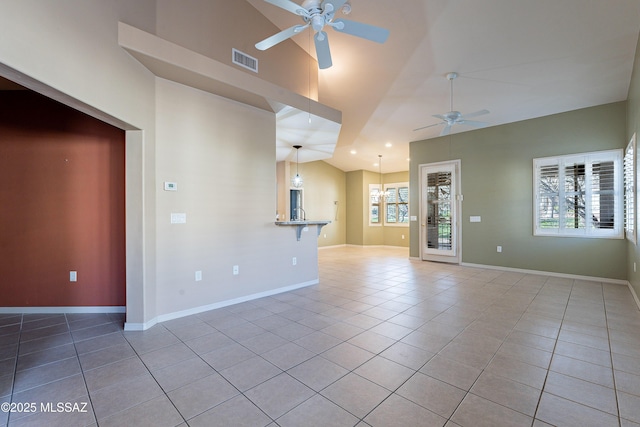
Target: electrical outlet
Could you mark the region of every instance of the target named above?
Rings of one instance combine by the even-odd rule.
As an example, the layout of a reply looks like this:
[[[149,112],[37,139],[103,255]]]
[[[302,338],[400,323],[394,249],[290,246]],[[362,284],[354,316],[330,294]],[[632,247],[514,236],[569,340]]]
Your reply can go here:
[[[234,265],[233,268],[233,275],[238,275],[239,273],[239,267],[238,265]]]
[[[405,238],[405,236],[403,233],[401,236],[402,240],[406,239]]]
[[[298,258],[294,257],[292,259],[292,265],[295,265],[293,266],[297,265],[297,259]]]
[[[77,271],[70,271],[70,273],[69,278],[70,282],[77,282]]]
[[[497,251],[498,253],[502,253],[502,246],[497,246]]]
[[[196,271],[195,274],[195,281],[202,281],[202,271]]]

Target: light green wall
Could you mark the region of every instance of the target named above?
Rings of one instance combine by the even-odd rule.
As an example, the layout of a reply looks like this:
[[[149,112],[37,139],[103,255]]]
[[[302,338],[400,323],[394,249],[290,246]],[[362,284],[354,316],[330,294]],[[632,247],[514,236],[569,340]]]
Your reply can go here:
[[[346,176],[344,172],[322,161],[299,164],[299,172],[304,182],[303,194],[306,217],[312,220],[331,220],[330,224],[324,226],[318,239],[318,246],[327,246],[344,245],[346,241],[347,222],[346,217],[347,206],[346,189]],[[294,175],[295,170],[291,170]]]
[[[635,59],[635,61],[628,98],[627,128],[627,143],[636,133],[636,153],[640,145],[637,139],[640,135],[640,43],[638,43]],[[627,276],[629,281],[637,294],[640,294],[640,269],[636,268],[635,273],[633,268],[634,262],[640,268],[640,249],[637,244],[627,241]],[[638,212],[638,196],[640,196],[640,192],[636,191],[636,212]],[[636,231],[638,228],[638,221],[636,216]],[[640,163],[637,159],[636,165]],[[638,160],[640,157],[636,154]],[[638,182],[636,185],[638,191]]]
[[[533,158],[626,147],[626,101],[551,116],[411,143],[410,148],[411,200],[418,201],[418,165],[453,159],[461,159],[461,185],[464,198],[462,205],[462,262],[469,263],[619,279],[626,279],[626,253],[625,240],[540,237],[533,237]],[[418,222],[412,222],[410,252],[412,257],[420,257]],[[411,203],[411,215],[419,215],[419,203]],[[482,223],[469,223],[470,215],[481,215]],[[495,251],[498,244],[504,248],[502,254]]]

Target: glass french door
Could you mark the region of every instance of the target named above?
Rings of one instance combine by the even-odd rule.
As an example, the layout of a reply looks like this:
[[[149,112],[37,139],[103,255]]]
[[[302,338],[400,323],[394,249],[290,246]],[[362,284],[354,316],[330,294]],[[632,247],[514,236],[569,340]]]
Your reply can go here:
[[[429,260],[456,263],[460,262],[459,240],[460,234],[458,217],[459,207],[459,161],[454,161],[421,166],[421,229],[422,259]]]

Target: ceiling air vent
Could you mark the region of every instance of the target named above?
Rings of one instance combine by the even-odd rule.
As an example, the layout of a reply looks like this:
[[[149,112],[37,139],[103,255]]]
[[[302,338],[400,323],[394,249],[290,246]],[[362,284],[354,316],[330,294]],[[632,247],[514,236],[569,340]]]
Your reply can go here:
[[[244,68],[248,69],[257,73],[258,71],[258,60],[232,47],[232,62]]]

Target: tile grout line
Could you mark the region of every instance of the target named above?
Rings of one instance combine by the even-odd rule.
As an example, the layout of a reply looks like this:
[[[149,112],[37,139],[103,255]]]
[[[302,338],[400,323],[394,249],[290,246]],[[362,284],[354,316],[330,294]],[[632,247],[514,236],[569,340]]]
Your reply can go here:
[[[536,296],[532,298],[530,302],[528,303],[526,308],[522,312],[522,313],[518,318],[518,322],[516,322],[509,333],[502,341],[500,345],[485,367],[480,370],[480,374],[478,376],[473,382],[469,388],[466,392],[464,397],[456,407],[447,421],[454,422],[452,418],[462,403],[467,397],[470,394],[474,395],[471,390],[481,376],[489,365],[494,359],[500,349],[504,344],[509,337],[513,332],[516,325],[524,316],[527,312],[528,309],[535,300],[535,298],[539,295],[541,291],[546,285],[549,279],[547,278],[545,282],[535,294]],[[503,295],[515,288],[515,287],[526,275],[510,286],[509,290],[504,292]],[[504,405],[492,401],[492,402],[511,410],[521,413],[526,416],[528,415],[514,409],[508,407]],[[535,411],[532,417],[532,426],[535,422]],[[491,306],[484,309],[483,313],[487,312]],[[543,389],[540,390],[541,396]],[[510,380],[512,379],[507,378]],[[548,368],[547,371],[548,374]],[[486,282],[489,283],[491,282]],[[480,397],[482,396],[477,396]],[[536,409],[537,411],[537,406]]]
[[[601,284],[603,304],[604,310],[605,320],[605,324],[607,332],[607,341],[609,349],[609,355],[611,364],[611,368],[613,385],[617,414],[618,422],[618,426],[622,426],[622,414],[621,414],[617,387],[616,382],[616,378],[614,362],[613,357],[613,349],[611,343],[611,337],[609,325],[609,321],[607,311],[607,306],[605,296],[605,288],[603,284]]]
[[[69,324],[69,319],[65,313],[65,321],[73,344],[81,374],[82,374],[83,382],[87,393],[87,397],[91,403],[91,407],[94,421],[98,427],[99,424],[91,396],[86,379],[84,369],[80,361],[80,358],[76,344],[76,341],[71,331],[71,328]]]
[[[24,321],[24,314],[20,314],[20,328],[17,341],[15,357],[14,367],[12,379],[11,384],[11,393],[9,396],[9,409],[10,409],[12,404],[14,403],[13,400],[15,392],[15,383],[17,372],[17,368],[19,356],[20,347],[22,332]],[[11,414],[13,413],[9,410],[7,415],[6,425],[9,426],[11,419]]]
[[[179,337],[175,333],[166,327],[165,329],[178,339],[180,343],[181,343],[191,350],[196,356],[212,369],[214,373],[218,375],[223,379],[238,392],[238,394],[217,404],[212,407],[207,409],[201,413],[193,416],[190,420],[205,413],[210,410],[231,400],[240,395],[244,397],[262,413],[273,422],[275,421],[241,391],[214,367],[212,366],[197,353],[192,349]],[[184,422],[188,424],[188,420],[184,417],[168,394],[157,381],[157,380],[144,361],[138,356],[151,376],[152,376],[167,398],[182,418]],[[212,326],[216,331],[231,339],[237,344],[242,346],[243,345],[223,332]],[[260,355],[247,348],[251,352],[260,357]],[[134,352],[137,352],[134,347]],[[203,322],[208,324],[207,322],[203,321]],[[266,379],[263,383],[267,381]]]
[[[575,284],[575,280],[572,280],[571,285],[571,289],[567,298],[558,330],[551,353],[551,358],[548,365],[542,387],[540,391],[540,396],[537,403],[533,418],[533,424],[538,419],[537,417],[540,406],[545,390],[548,377],[551,370],[551,364],[554,358],[560,334],[562,327],[571,298],[571,294],[573,293],[573,288]],[[543,422],[545,421],[539,420]]]

